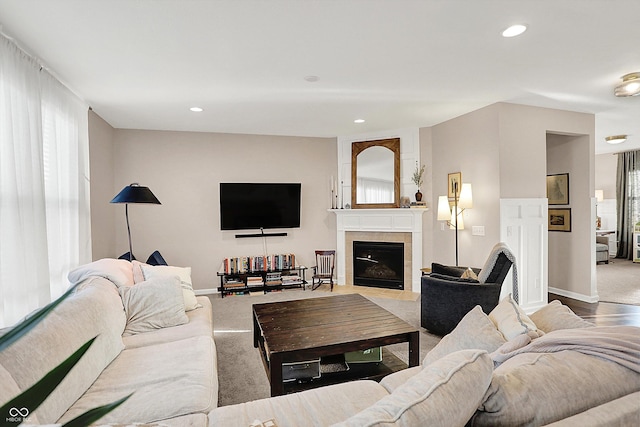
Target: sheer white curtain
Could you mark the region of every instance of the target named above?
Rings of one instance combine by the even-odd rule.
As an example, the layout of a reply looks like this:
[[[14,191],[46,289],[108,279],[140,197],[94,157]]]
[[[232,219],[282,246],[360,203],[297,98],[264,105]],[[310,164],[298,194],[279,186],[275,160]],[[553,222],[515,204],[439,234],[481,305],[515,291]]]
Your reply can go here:
[[[12,42],[0,34],[0,327],[12,324],[34,309],[45,304],[62,293],[67,286],[66,273],[69,268],[91,260],[89,203],[87,106]]]

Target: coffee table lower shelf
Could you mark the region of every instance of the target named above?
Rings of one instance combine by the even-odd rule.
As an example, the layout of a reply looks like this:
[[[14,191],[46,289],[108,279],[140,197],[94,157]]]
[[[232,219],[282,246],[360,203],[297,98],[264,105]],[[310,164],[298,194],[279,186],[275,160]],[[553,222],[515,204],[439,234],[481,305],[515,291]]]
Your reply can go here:
[[[383,356],[382,362],[353,363],[349,364],[349,370],[343,372],[327,373],[322,373],[321,377],[315,379],[291,381],[283,383],[283,390],[284,394],[288,394],[320,387],[357,380],[371,380],[379,382],[386,376],[390,374],[407,368],[409,366],[391,352],[383,348],[382,354]],[[268,362],[262,357],[267,373],[269,372]]]

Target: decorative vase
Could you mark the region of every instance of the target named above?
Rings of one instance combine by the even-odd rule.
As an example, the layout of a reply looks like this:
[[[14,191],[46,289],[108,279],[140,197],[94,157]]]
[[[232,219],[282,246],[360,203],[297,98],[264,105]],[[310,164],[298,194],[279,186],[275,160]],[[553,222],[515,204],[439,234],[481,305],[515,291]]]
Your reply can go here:
[[[415,198],[417,202],[420,202],[422,199],[422,194],[419,189],[418,190],[415,194]]]

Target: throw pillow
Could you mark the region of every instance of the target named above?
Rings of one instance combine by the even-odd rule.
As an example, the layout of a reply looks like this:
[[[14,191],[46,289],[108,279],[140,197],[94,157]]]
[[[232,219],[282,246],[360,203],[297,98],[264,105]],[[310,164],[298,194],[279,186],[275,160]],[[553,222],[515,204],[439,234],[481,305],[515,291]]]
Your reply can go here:
[[[184,308],[184,301],[179,277],[161,277],[145,281],[134,286],[118,288],[123,303],[127,320],[123,336],[127,336],[152,331],[157,329],[185,324],[189,321]]]
[[[627,368],[602,358],[569,350],[553,353],[525,353],[514,356],[496,368],[482,403],[468,425],[493,427],[508,426],[538,426],[545,425],[558,421],[613,400],[638,390],[640,375]]]
[[[145,280],[162,277],[169,277],[178,276],[181,284],[186,312],[201,307],[198,303],[192,286],[191,275],[191,267],[159,266],[153,266],[145,264],[140,264]]]
[[[470,267],[466,269],[462,275],[461,278],[468,279],[478,280],[478,276]]]
[[[425,366],[429,365],[437,360],[454,352],[466,349],[481,349],[491,353],[497,349],[505,343],[505,339],[479,305],[477,305],[465,315],[452,332],[442,338],[438,344],[430,351],[429,351],[424,359],[423,364]]]
[[[524,312],[509,294],[509,295],[502,299],[496,307],[489,313],[489,317],[508,342],[519,334],[527,334],[533,339],[540,337],[545,333],[538,329],[535,324]]]
[[[72,270],[68,274],[68,279],[71,284],[76,284],[92,276],[99,276],[107,279],[117,286],[132,286],[134,283],[132,265],[128,260],[105,258],[78,267]]]
[[[457,352],[430,365],[424,367],[423,370],[391,393],[337,426],[386,426],[442,426],[446,425],[463,426],[475,412],[482,401],[486,390],[490,383],[493,370],[493,363],[485,351],[476,349]]]
[[[142,271],[142,265],[148,266],[149,265],[135,260],[132,261],[132,266],[134,282],[136,284],[144,281],[145,280],[144,275]]]
[[[585,320],[576,315],[569,307],[561,304],[559,300],[555,300],[530,315],[530,319],[534,322],[537,327],[547,333],[550,332],[561,329],[570,329],[590,327],[594,326],[592,323]]]

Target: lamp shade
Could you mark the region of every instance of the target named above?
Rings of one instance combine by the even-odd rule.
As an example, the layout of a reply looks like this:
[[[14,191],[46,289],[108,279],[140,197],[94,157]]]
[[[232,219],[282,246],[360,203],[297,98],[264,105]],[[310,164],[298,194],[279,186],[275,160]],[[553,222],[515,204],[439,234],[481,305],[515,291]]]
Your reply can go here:
[[[137,203],[160,204],[160,202],[148,187],[142,186],[136,183],[132,183],[121,190],[109,203]]]
[[[470,183],[463,183],[461,189],[458,204],[459,209],[469,209],[473,207],[472,194],[472,188]]]
[[[598,202],[602,202],[604,199],[604,195],[603,190],[595,190],[595,197],[597,201]]]
[[[437,220],[441,221],[444,220],[450,220],[451,216],[451,211],[449,203],[447,196],[439,196],[438,201],[438,207]]]

